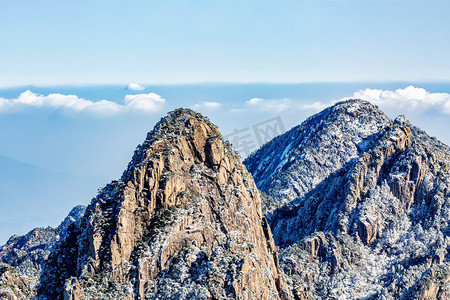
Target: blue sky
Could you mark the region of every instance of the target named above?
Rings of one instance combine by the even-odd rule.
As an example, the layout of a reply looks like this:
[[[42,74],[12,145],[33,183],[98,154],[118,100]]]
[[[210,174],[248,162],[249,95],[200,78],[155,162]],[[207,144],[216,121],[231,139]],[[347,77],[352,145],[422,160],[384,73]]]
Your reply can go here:
[[[0,86],[75,84],[124,84],[134,81],[149,84],[207,82],[270,82],[383,81],[392,80],[427,81],[450,80],[450,34],[449,1],[396,0],[274,1],[147,1],[66,1],[1,0],[0,5],[0,80]]]
[[[11,234],[22,234],[36,226],[56,226],[75,205],[89,203],[99,187],[120,176],[136,147],[162,116],[179,106],[189,107],[208,115],[224,135],[279,116],[287,129],[301,123],[304,119],[340,99],[359,97],[375,103],[392,118],[404,113],[412,122],[450,145],[450,97],[450,32],[450,1],[329,0],[305,1],[134,1],[0,0],[0,246]]]

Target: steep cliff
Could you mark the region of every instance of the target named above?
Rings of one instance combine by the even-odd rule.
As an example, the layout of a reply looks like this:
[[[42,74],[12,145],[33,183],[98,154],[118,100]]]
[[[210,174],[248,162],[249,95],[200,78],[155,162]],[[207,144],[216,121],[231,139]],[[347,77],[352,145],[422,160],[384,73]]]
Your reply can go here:
[[[411,124],[403,115],[392,121],[373,105],[365,101],[349,100],[337,104],[310,118],[301,125],[268,143],[244,162],[254,175],[257,186],[280,203],[288,203],[268,215],[276,244],[281,247],[280,262],[286,274],[290,275],[293,285],[299,284],[307,288],[312,298],[336,298],[361,299],[365,298],[448,299],[450,288],[450,226],[450,149],[446,146]]]
[[[190,110],[178,109],[160,121],[136,150],[132,160],[120,180],[115,181],[104,187],[87,208],[85,215],[78,226],[69,226],[66,237],[49,257],[42,274],[38,292],[38,299],[191,299],[278,299],[287,296],[283,275],[279,270],[277,253],[270,229],[261,211],[260,196],[251,176],[212,123],[202,116]]]

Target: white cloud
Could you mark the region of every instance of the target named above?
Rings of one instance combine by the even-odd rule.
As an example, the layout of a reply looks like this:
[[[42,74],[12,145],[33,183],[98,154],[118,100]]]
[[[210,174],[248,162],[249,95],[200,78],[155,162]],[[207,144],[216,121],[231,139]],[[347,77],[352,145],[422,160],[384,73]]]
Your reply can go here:
[[[131,82],[133,83],[128,84],[128,90],[139,91],[145,90],[145,87],[135,82]]]
[[[221,108],[222,104],[218,102],[205,102],[204,105],[206,108],[213,110]]]
[[[291,100],[287,98],[279,99],[272,99],[268,100],[259,98],[253,98],[247,101],[246,102],[247,106],[254,108],[256,108],[261,110],[275,112],[279,113],[291,108]]]
[[[446,114],[450,114],[450,94],[446,93],[431,93],[422,88],[418,88],[413,86],[409,86],[403,89],[398,89],[394,91],[387,90],[369,89],[362,90],[354,93],[352,98],[360,98],[371,102],[383,108],[397,108],[411,111],[412,110],[418,110],[437,109]]]
[[[325,104],[319,101],[318,101],[311,104],[305,104],[301,106],[302,111],[303,110],[307,110],[316,112],[320,112],[321,111],[330,105],[332,104]]]
[[[254,97],[256,98],[253,98],[246,102],[249,105],[258,105],[256,104],[260,103],[264,101],[264,99],[258,98]]]
[[[383,110],[395,110],[399,113],[410,112],[414,111],[421,112],[428,110],[434,110],[441,113],[450,114],[450,94],[446,93],[431,93],[422,88],[418,88],[413,86],[409,86],[403,89],[398,89],[394,91],[389,90],[371,89],[366,89],[354,92],[352,96],[343,98],[337,101],[336,100],[326,103],[318,102],[302,105],[301,108],[307,110],[312,110],[316,112],[320,111],[329,106],[334,104],[339,101],[351,99],[360,99],[368,101],[378,106]]]
[[[74,95],[65,95],[56,93],[47,95],[40,95],[27,90],[14,99],[10,99],[0,98],[0,112],[13,112],[30,107],[54,109],[62,109],[66,111],[77,112],[84,112],[107,115],[133,110],[148,112],[157,112],[162,108],[166,100],[154,93],[131,95],[126,95],[124,99],[124,105],[119,104],[108,100],[93,101],[84,99]]]
[[[222,107],[222,103],[211,101],[207,102],[204,102],[193,105],[193,109],[198,110],[198,109],[215,110],[219,109]]]
[[[91,112],[105,114],[118,113],[121,109],[121,105],[110,101],[104,100],[94,102],[94,101],[84,99],[74,95],[65,95],[56,93],[50,94],[46,96],[37,94],[27,90],[19,95],[19,97],[15,99],[8,99],[0,98],[0,111],[7,112],[15,111],[29,107],[37,107],[59,109],[63,109],[68,111],[81,112]]]
[[[161,110],[166,101],[166,100],[159,95],[155,93],[150,93],[146,94],[126,95],[124,99],[126,106],[133,109],[145,112],[157,112]]]

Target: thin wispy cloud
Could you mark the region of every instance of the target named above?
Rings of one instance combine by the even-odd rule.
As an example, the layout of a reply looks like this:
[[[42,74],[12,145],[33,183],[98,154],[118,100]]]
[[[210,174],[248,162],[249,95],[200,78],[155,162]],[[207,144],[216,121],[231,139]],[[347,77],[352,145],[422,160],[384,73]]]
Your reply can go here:
[[[209,110],[216,110],[221,108],[222,107],[222,103],[213,101],[209,101],[205,102],[199,103],[193,105],[193,109],[198,110],[204,109]]]
[[[254,106],[264,101],[264,99],[258,98],[254,97],[256,98],[253,98],[248,101],[247,102],[248,105],[250,105]]]
[[[131,82],[133,83],[128,84],[127,88],[128,90],[139,91],[145,90],[145,87],[135,82]]]
[[[249,107],[256,109],[265,111],[269,111],[279,113],[284,111],[292,107],[292,105],[291,100],[287,98],[279,99],[272,99],[268,100],[260,98],[253,98],[245,102],[248,108]]]
[[[317,112],[321,111],[333,103],[328,103],[328,104],[317,101],[318,102],[313,102],[315,103],[301,105],[300,109],[310,111]]]
[[[154,93],[130,95],[126,95],[124,99],[124,104],[119,104],[115,102],[106,100],[94,101],[81,98],[75,95],[65,95],[57,93],[46,95],[41,95],[27,90],[19,95],[17,98],[11,99],[0,98],[0,112],[5,113],[11,113],[34,107],[34,108],[59,109],[69,112],[80,113],[84,112],[102,115],[109,115],[129,111],[140,111],[149,113],[158,112],[162,109],[166,101],[164,98]]]

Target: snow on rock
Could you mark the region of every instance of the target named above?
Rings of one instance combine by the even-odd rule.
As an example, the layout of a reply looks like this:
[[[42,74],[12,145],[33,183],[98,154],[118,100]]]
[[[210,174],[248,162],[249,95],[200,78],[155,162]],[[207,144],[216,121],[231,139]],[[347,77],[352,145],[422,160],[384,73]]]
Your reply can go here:
[[[245,160],[244,163],[254,178],[258,188],[280,202],[289,202],[300,198],[332,173],[338,171],[366,149],[376,134],[393,122],[375,106],[367,102],[355,100],[348,101],[339,103],[309,118],[300,125],[293,128],[289,131],[267,143]]]
[[[288,281],[293,289],[306,290],[312,299],[448,299],[450,288],[450,148],[411,124],[403,115],[392,121],[375,106],[365,101],[349,100],[337,104],[310,118],[300,125],[263,146],[244,162],[254,176],[257,186],[280,203],[287,202],[267,214],[276,243],[280,248],[280,265],[289,277]],[[272,167],[284,159],[283,167],[276,169]],[[284,158],[276,158],[291,145]]]
[[[0,262],[0,299],[19,299],[21,300],[32,299],[33,295],[32,286],[28,280],[27,277],[21,274],[16,270],[12,267],[6,264]]]
[[[64,219],[58,227],[36,228],[32,230],[25,235],[21,236],[12,236],[0,249],[0,261],[9,265],[19,272],[20,276],[24,276],[28,281],[27,285],[32,289],[38,284],[41,270],[44,263],[51,251],[56,248],[61,239],[65,237],[68,227],[73,223],[78,222],[83,215],[86,207],[79,205],[72,209],[68,216]]]

